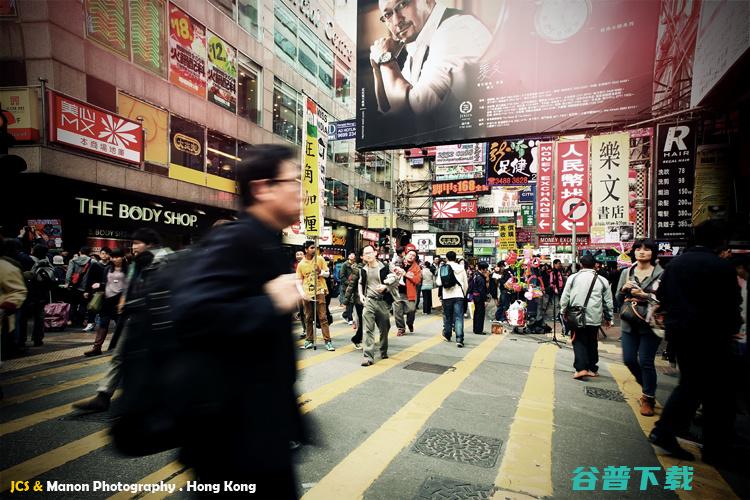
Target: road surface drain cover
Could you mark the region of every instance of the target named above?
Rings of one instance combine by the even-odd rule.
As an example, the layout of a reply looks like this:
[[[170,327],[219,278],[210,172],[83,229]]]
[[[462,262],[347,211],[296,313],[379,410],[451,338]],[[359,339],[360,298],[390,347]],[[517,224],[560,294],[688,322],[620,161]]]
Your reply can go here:
[[[429,428],[422,434],[413,447],[412,451],[431,457],[445,460],[456,461],[473,465],[490,468],[494,466],[499,455],[503,440],[489,437],[434,428]]]
[[[404,369],[411,370],[419,371],[436,374],[442,374],[449,370],[454,368],[454,367],[422,362],[415,362],[405,366]]]
[[[438,476],[434,476],[426,479],[421,486],[417,495],[413,500],[485,500],[491,498],[492,492],[492,485],[477,485]]]
[[[111,415],[107,412],[98,412],[94,413],[88,412],[82,413],[72,413],[61,418],[58,420],[67,421],[83,421],[92,422],[107,423],[107,424],[111,423],[113,419]]]
[[[584,390],[586,395],[594,398],[615,401],[620,402],[624,402],[625,400],[622,393],[620,391],[605,389],[594,387],[586,386]]]

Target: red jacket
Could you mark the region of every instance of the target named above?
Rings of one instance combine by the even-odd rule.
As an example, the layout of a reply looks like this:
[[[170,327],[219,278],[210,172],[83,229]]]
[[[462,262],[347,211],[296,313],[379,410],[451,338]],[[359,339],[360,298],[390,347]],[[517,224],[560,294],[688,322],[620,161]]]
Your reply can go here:
[[[417,287],[421,282],[421,269],[419,265],[415,262],[411,263],[413,264],[405,271],[413,273],[413,278],[403,277],[406,284],[406,290],[407,300],[412,301],[416,301],[417,297]]]

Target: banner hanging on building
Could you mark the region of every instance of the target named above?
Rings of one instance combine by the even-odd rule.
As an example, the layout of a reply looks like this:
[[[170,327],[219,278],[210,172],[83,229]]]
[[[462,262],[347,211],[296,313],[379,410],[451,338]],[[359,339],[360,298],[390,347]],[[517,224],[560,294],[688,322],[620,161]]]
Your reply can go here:
[[[303,138],[302,159],[303,171],[301,189],[303,220],[303,226],[308,237],[314,237],[319,236],[323,226],[322,207],[320,196],[320,177],[317,118],[317,104],[311,99],[306,97],[303,127]]]
[[[426,19],[405,28],[401,21],[410,17],[395,15],[391,7],[383,11],[375,0],[357,1],[357,90],[358,150],[392,149],[419,145],[478,140],[488,137],[517,137],[540,131],[555,131],[592,128],[598,123],[637,121],[651,107],[656,44],[661,3],[653,1],[612,0],[606,1],[547,1],[530,4],[528,0],[485,1],[438,4]],[[431,50],[419,50],[397,61],[398,65],[384,60],[397,55],[370,52],[373,44],[387,36],[408,43],[417,39]],[[394,85],[386,89],[387,101],[375,91],[384,71],[393,71],[399,80],[408,82],[410,90]],[[448,7],[458,7],[462,11],[438,29],[422,30],[423,25],[438,26]],[[409,8],[422,1],[412,0]]]
[[[461,200],[447,200],[433,201],[432,214],[433,219],[468,219],[477,217],[477,199],[463,199]]]
[[[696,124],[692,122],[657,125],[656,172],[655,192],[656,204],[656,240],[688,240],[691,234],[693,193],[695,168]]]
[[[488,143],[487,180],[488,185],[500,185],[504,186],[527,185],[531,182],[535,182],[537,178],[537,167],[536,162],[539,141],[535,139],[524,139],[506,140],[498,139]]]
[[[204,26],[176,6],[170,3],[169,8],[169,78],[170,82],[195,95],[205,98],[207,82],[206,77],[206,31]]]
[[[166,23],[165,19],[166,15],[165,0],[139,0],[129,2],[130,14],[131,46],[133,62],[138,65],[163,77],[167,77],[167,65],[165,61],[167,49],[167,36],[165,35]]]
[[[553,231],[553,177],[554,155],[554,142],[543,142],[539,144],[539,167],[537,187],[537,229],[540,234],[551,234]]]
[[[490,188],[486,183],[484,179],[466,179],[468,180],[444,181],[433,181],[431,184],[431,195],[434,197],[460,196],[463,195],[480,195],[489,194]]]
[[[574,223],[577,233],[588,233],[591,218],[590,214],[589,181],[589,140],[579,140],[577,141],[562,141],[557,143],[556,166],[557,173],[556,192],[556,204],[557,214],[555,230],[556,234],[571,234]]]
[[[140,165],[143,151],[143,130],[139,123],[50,90],[48,90],[48,102],[50,118],[50,141],[73,147],[133,164]]]
[[[614,134],[602,135],[592,137],[591,157],[592,167],[592,205],[594,209],[592,215],[592,224],[602,225],[620,223],[627,223],[629,219],[629,202],[628,198],[629,188],[628,177],[629,173],[630,137],[628,133],[618,133]]]
[[[505,188],[501,187],[493,187],[489,196],[485,196],[478,198],[478,208],[477,213],[482,216],[503,215],[507,215],[511,216],[516,212],[520,210],[520,192],[518,188],[509,187]]]
[[[207,82],[208,100],[224,108],[233,113],[236,111],[237,95],[237,54],[235,48],[210,31],[208,31],[208,65]]]

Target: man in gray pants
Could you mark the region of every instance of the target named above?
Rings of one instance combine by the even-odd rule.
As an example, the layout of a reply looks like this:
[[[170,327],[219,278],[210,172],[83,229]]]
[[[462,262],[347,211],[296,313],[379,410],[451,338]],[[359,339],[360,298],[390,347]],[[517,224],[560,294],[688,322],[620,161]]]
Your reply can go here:
[[[375,249],[368,245],[363,249],[362,258],[365,264],[360,271],[360,276],[358,290],[361,300],[364,305],[363,319],[364,323],[364,346],[363,350],[364,358],[361,365],[366,367],[374,364],[375,348],[375,329],[377,325],[380,335],[380,347],[381,359],[387,359],[388,333],[390,327],[389,316],[390,304],[396,291],[396,285],[399,278],[398,274],[389,273],[388,268],[378,261]],[[396,273],[404,273],[400,268]]]

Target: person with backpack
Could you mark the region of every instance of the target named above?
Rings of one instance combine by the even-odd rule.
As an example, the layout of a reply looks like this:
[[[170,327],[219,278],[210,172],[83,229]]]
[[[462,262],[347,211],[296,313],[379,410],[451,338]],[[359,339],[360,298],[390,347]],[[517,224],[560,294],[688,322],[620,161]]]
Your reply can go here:
[[[455,329],[457,347],[461,349],[464,345],[464,314],[468,281],[465,267],[456,261],[457,256],[453,250],[446,253],[447,262],[440,267],[436,282],[443,290],[442,304],[443,308],[443,339],[447,342],[451,341],[453,329]]]
[[[69,261],[66,277],[66,286],[69,292],[68,302],[71,304],[71,314],[70,325],[86,327],[85,321],[87,314],[86,307],[87,301],[84,295],[86,292],[88,272],[93,264],[93,262],[90,256],[91,250],[89,247],[85,246],[79,250],[78,256]]]
[[[565,318],[568,328],[573,330],[574,367],[575,371],[573,378],[579,380],[589,377],[598,377],[598,330],[604,321],[608,327],[613,326],[613,300],[610,286],[606,279],[598,275],[594,270],[594,257],[590,255],[585,255],[580,258],[579,262],[582,269],[570,277],[565,284],[561,297],[560,311]]]
[[[364,339],[363,360],[360,366],[367,367],[373,365],[375,361],[375,328],[379,329],[379,335],[381,359],[387,359],[388,339],[390,308],[398,292],[397,285],[404,272],[400,267],[395,268],[393,272],[389,272],[389,267],[378,261],[375,248],[371,245],[363,247],[362,256],[364,264],[359,272],[358,293],[361,301],[364,305],[363,319],[364,323]]]
[[[102,279],[94,289],[103,292],[103,301],[98,316],[96,339],[91,350],[84,352],[84,356],[93,356],[102,354],[102,346],[108,333],[110,321],[114,320],[116,325],[120,320],[120,310],[124,305],[124,292],[127,287],[127,281],[128,267],[124,260],[124,255],[121,249],[116,248],[108,252],[110,259],[106,266]]]
[[[43,346],[45,309],[45,305],[51,302],[51,297],[52,293],[58,286],[57,278],[54,272],[54,267],[47,257],[49,250],[47,246],[43,245],[36,245],[32,251],[32,258],[34,258],[35,262],[30,272],[30,277],[27,281],[28,287],[28,297],[30,314],[33,319],[32,340],[35,347]],[[23,338],[19,340],[25,344],[26,339]]]

